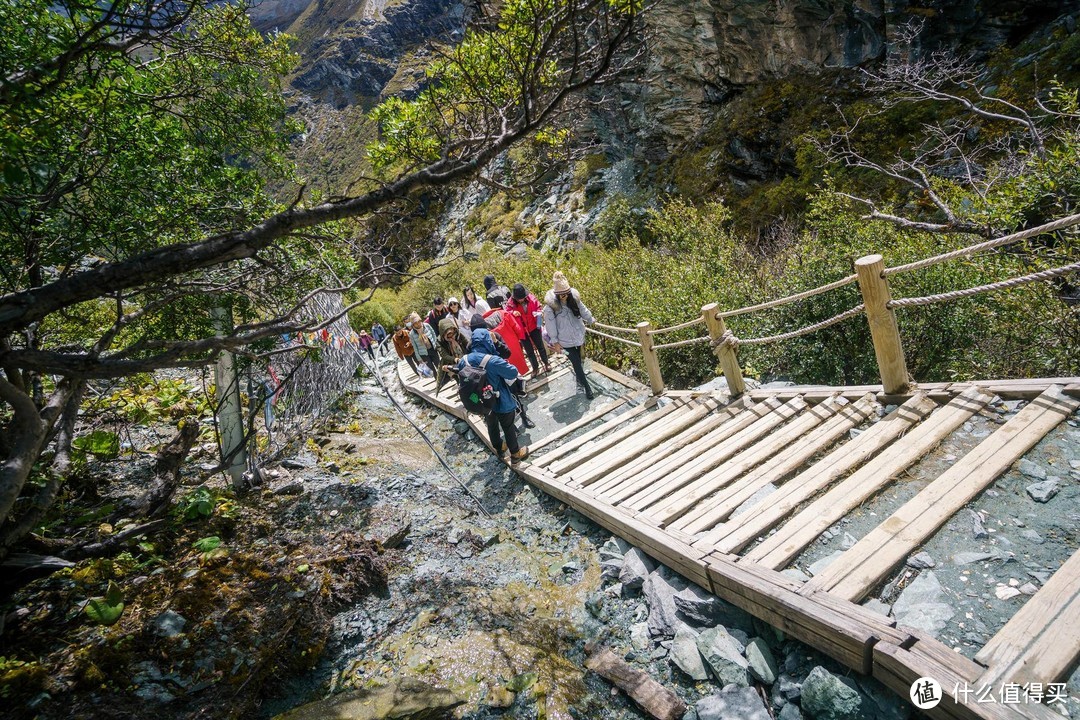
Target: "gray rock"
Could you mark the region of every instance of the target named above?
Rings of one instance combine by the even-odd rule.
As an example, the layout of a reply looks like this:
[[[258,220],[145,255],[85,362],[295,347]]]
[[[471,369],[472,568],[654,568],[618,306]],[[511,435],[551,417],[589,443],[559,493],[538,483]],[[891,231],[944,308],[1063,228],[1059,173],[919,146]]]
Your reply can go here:
[[[794,681],[789,677],[781,674],[777,687],[780,694],[784,699],[790,703],[798,701],[801,695],[801,684]]]
[[[280,466],[292,470],[298,469],[313,468],[317,465],[317,460],[315,456],[309,453],[302,453],[295,456],[281,460]]]
[[[624,555],[619,579],[625,590],[634,591],[640,590],[649,574],[655,566],[645,553],[634,547]]]
[[[720,692],[703,698],[698,701],[695,707],[699,720],[771,720],[771,717],[761,697],[755,689],[750,687],[741,687],[737,688],[726,688]]]
[[[982,516],[978,513],[970,509],[968,510],[972,525],[973,538],[978,539],[985,539],[989,537],[989,534],[983,524]]]
[[[166,704],[171,702],[175,699],[173,695],[160,685],[155,683],[147,683],[141,685],[135,689],[134,694],[140,699],[150,703],[161,704]]]
[[[1021,537],[1029,541],[1040,545],[1045,543],[1045,539],[1036,531],[1033,529],[1026,529],[1020,532]]]
[[[654,636],[671,638],[684,623],[678,616],[674,596],[678,592],[686,588],[686,581],[680,576],[672,574],[670,578],[666,576],[666,568],[649,574],[642,587],[649,609],[648,623],[650,633]]]
[[[788,703],[782,707],[777,716],[777,720],[803,720],[803,716],[799,707],[792,703]]]
[[[811,576],[816,576],[829,566],[833,562],[839,558],[844,552],[837,550],[824,557],[819,559],[810,565],[807,569]]]
[[[856,538],[849,533],[845,532],[842,540],[841,547],[845,550],[849,549],[855,545],[857,541]]]
[[[749,687],[748,662],[743,656],[744,647],[721,626],[717,626],[704,631],[696,640],[697,646],[707,665],[722,686],[732,684],[741,687]]]
[[[797,567],[792,567],[782,570],[781,574],[799,582],[805,582],[811,580],[810,576]]]
[[[732,518],[738,517],[758,505],[770,495],[777,491],[777,486],[771,483],[769,483],[759,489],[736,508],[731,514]]]
[[[636,623],[630,626],[630,635],[631,643],[634,649],[639,652],[647,650],[651,647],[651,641],[648,623]]]
[[[977,552],[961,552],[953,555],[952,560],[954,564],[961,566],[985,560],[993,559],[997,556],[993,553]]]
[[[675,594],[674,601],[680,618],[693,627],[698,628],[705,628],[721,625],[730,628],[735,627],[749,630],[752,626],[752,616],[745,611],[711,594],[697,586],[692,584]]]
[[[624,556],[631,548],[630,544],[620,538],[612,537],[605,542],[601,547],[598,552],[601,561],[617,559],[621,561]]]
[[[1026,486],[1026,491],[1031,498],[1037,502],[1042,503],[1046,503],[1060,492],[1060,485],[1057,478],[1053,478]]]
[[[859,717],[862,703],[862,698],[857,690],[820,666],[815,666],[802,685],[801,706],[816,720],[855,720]]]
[[[891,606],[875,598],[873,598],[863,603],[862,606],[867,609],[889,618],[891,611]]]
[[[464,421],[459,420],[453,423],[453,428],[456,433],[463,436],[470,431],[470,426]]]
[[[892,607],[892,614],[897,623],[923,630],[936,637],[955,614],[955,609],[945,601],[946,596],[933,571],[928,570],[921,573],[901,594]]]
[[[909,557],[906,562],[907,566],[917,569],[928,569],[936,566],[936,561],[927,552],[923,551],[915,554]]]
[[[776,661],[770,649],[764,640],[760,638],[754,638],[745,646],[745,654],[751,674],[764,684],[771,685],[776,681],[778,670]]]
[[[176,636],[182,634],[187,621],[183,616],[171,610],[167,610],[154,618],[151,622],[152,631],[159,636],[167,638]]]
[[[697,634],[685,627],[679,629],[671,643],[669,657],[670,661],[691,678],[696,681],[708,680],[708,672],[705,667],[703,659],[696,645]]]
[[[1017,463],[1017,468],[1020,473],[1028,477],[1038,480],[1044,480],[1047,476],[1046,470],[1037,464],[1027,459],[1022,459]]]

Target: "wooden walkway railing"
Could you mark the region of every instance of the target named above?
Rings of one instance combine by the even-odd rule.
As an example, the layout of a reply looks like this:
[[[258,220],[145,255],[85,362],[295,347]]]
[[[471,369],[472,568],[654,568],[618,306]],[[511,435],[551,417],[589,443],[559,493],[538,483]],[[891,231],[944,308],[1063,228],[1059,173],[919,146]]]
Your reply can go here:
[[[900,394],[909,389],[909,379],[902,342],[895,316],[895,309],[952,301],[977,294],[1012,288],[1023,284],[1046,281],[1080,271],[1080,262],[1070,264],[973,288],[959,289],[921,298],[892,299],[887,278],[892,275],[919,270],[956,259],[965,258],[1041,235],[1080,225],[1080,213],[1033,228],[893,268],[886,268],[882,255],[868,255],[855,262],[855,273],[825,285],[782,298],[738,309],[721,311],[715,303],[703,306],[699,317],[668,327],[654,329],[648,321],[639,322],[634,329],[596,323],[586,330],[596,336],[637,347],[641,350],[653,394],[660,395],[665,387],[657,354],[659,350],[711,342],[732,396],[739,396],[746,390],[737,355],[739,345],[758,345],[781,341],[812,333],[859,315],[865,315],[869,325],[883,390],[887,394]],[[725,319],[779,307],[844,287],[857,282],[864,302],[833,317],[803,328],[768,337],[741,339],[734,336],[726,326]],[[653,339],[661,334],[690,328],[704,324],[708,335],[658,345]],[[612,333],[637,334],[637,341]]]

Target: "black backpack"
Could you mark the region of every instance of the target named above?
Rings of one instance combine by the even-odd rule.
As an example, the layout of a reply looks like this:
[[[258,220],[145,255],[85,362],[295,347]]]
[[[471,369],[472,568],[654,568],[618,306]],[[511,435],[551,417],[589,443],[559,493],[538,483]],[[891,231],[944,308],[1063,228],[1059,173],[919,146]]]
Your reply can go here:
[[[486,416],[494,407],[498,394],[493,388],[486,375],[486,365],[493,355],[485,355],[479,366],[472,365],[466,356],[464,365],[458,374],[459,388],[459,397],[465,409],[469,412]]]

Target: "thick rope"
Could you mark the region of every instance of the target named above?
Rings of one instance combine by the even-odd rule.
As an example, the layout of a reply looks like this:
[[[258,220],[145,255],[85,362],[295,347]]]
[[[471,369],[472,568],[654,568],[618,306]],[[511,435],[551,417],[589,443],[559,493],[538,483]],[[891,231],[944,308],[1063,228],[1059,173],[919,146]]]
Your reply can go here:
[[[853,274],[826,285],[789,296],[760,304],[717,313],[717,318],[728,318],[752,312],[768,309],[811,297],[853,283],[857,280],[857,275]]]
[[[730,329],[724,332],[720,337],[711,341],[712,346],[715,353],[719,353],[722,349],[729,348],[737,352],[739,345],[739,340]]]
[[[1047,280],[1074,272],[1080,271],[1080,263],[1075,263],[1070,265],[1043,271],[991,284],[929,296],[891,300],[887,305],[890,309],[928,305],[940,302],[947,302],[976,295],[985,292],[990,292],[1010,288],[1029,283]]]
[[[652,349],[656,350],[668,348],[673,348],[711,341],[708,336],[704,336],[680,341],[657,345]]]
[[[626,328],[615,326],[607,325],[599,322],[595,322],[592,324],[596,327],[618,332],[623,332],[635,334],[638,332],[636,329]]]
[[[605,338],[636,347],[641,348],[641,343],[622,338],[598,331],[590,327],[586,327],[586,332]],[[594,325],[599,325],[599,323],[594,323]]]
[[[863,313],[865,306],[861,303],[851,309],[828,319],[800,329],[786,333],[758,338],[740,339],[731,334],[730,330],[720,337],[712,341],[713,347],[717,349],[726,346],[730,346],[736,349],[741,345],[749,346],[766,344],[796,338],[828,327]]]
[[[704,323],[704,317],[698,316],[697,318],[680,324],[664,328],[654,329],[649,331],[650,336],[688,328]]]
[[[1023,240],[1032,237],[1080,224],[1080,213],[1056,221],[999,238],[907,264],[885,269],[884,273],[886,276],[920,269],[958,258],[967,257],[973,254]]]

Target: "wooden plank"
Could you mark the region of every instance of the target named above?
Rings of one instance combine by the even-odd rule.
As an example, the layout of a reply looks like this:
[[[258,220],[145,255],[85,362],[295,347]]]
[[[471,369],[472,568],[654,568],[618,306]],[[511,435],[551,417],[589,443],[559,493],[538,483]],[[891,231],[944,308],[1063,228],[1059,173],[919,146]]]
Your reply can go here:
[[[630,395],[625,395],[601,407],[594,411],[587,414],[578,420],[566,426],[531,444],[530,448],[534,451],[538,450],[575,432],[579,429],[597,420],[627,403],[630,399]]]
[[[646,416],[634,421],[623,428],[606,435],[575,450],[564,457],[553,462],[549,461],[544,464],[554,472],[560,474],[590,459],[627,439],[651,430],[655,423],[669,416],[677,416],[689,412],[694,408],[686,401],[675,401]]]
[[[623,502],[624,506],[640,511],[662,501],[671,494],[679,491],[702,475],[711,471],[806,408],[806,403],[796,398],[757,420],[747,427],[726,440],[711,451],[692,461],[661,482],[646,488]]]
[[[782,568],[825,530],[855,507],[874,495],[895,476],[916,462],[989,402],[991,396],[978,389],[970,389],[932,414],[930,418],[905,436],[902,442],[894,444],[791,519],[744,557],[774,569]]]
[[[587,657],[585,663],[586,668],[598,674],[626,692],[629,697],[650,715],[658,720],[678,720],[686,713],[687,707],[677,695],[654,680],[645,672],[632,667],[609,649],[605,648]]]
[[[864,624],[858,616],[843,613],[815,602],[797,593],[797,585],[779,573],[733,562],[725,556],[713,554],[705,558],[715,594],[856,670],[868,674],[872,667],[872,647],[884,637],[900,643],[905,636],[881,623]]]
[[[630,421],[655,406],[657,401],[656,397],[650,397],[648,400],[620,415],[616,416],[602,425],[571,440],[546,453],[534,462],[534,464],[543,465],[570,453],[590,441],[612,430],[622,424]]]
[[[648,514],[656,518],[662,527],[668,526],[688,512],[705,499],[785,448],[816,426],[828,419],[848,402],[840,398],[835,397],[810,409],[764,439],[746,448],[719,467],[707,473],[682,489],[677,497],[673,496],[649,510]]]
[[[975,387],[1007,399],[1033,399],[1054,384],[1064,385],[1066,395],[1076,396],[1080,389],[1080,377],[1060,377],[999,380],[983,380],[957,383],[953,382],[921,383],[917,385],[918,390],[932,397],[954,396]],[[770,397],[786,399],[802,395],[808,402],[816,402],[831,394],[839,392],[843,396],[852,400],[868,392],[875,393],[879,401],[902,401],[913,396],[909,394],[895,395],[883,394],[881,385],[863,385],[838,387],[814,385],[797,385],[773,390],[754,390],[749,393],[752,400],[760,401]]]
[[[589,370],[597,373],[607,378],[636,391],[651,391],[650,387],[624,374],[603,365],[597,362],[590,361]]]
[[[932,677],[940,683],[944,698],[936,707],[922,712],[932,718],[947,720],[1061,720],[1062,716],[1044,705],[1031,703],[1005,704],[998,702],[977,702],[974,693],[965,700],[958,700],[957,688],[977,690],[982,682],[971,683],[964,669],[970,661],[957,653],[952,654],[956,657],[950,662],[938,652],[919,652],[924,641],[920,640],[908,650],[896,643],[883,641],[874,645],[872,676],[903,697],[907,697],[913,683],[921,677]]]
[[[783,484],[769,499],[769,503],[757,507],[733,521],[719,526],[694,543],[704,549],[714,549],[724,552],[736,552],[770,529],[812,496],[855,468],[861,465],[937,408],[937,404],[924,395],[919,394],[859,435],[838,448],[803,472]]]
[[[873,415],[879,406],[869,393],[857,402],[842,408],[838,414],[791,445],[782,452],[696,508],[678,521],[675,525],[691,534],[705,531],[724,519],[761,489],[772,483],[780,483],[782,479],[802,465],[815,455],[830,447],[852,429]]]
[[[695,426],[719,407],[719,401],[711,399],[700,402],[692,411],[677,418],[671,418],[656,424],[646,432],[633,436],[621,446],[614,446],[607,452],[575,468],[572,473],[574,484],[584,487],[592,484],[598,479],[610,471],[632,461],[641,455],[671,440],[693,426]]]
[[[1079,406],[1080,402],[1064,395],[1061,386],[1053,386],[1025,407],[875,528],[807,584],[803,590],[823,589],[839,597],[854,601],[859,600],[890,573],[892,569],[935,532],[955,513],[982,491]]]
[[[1000,683],[1056,682],[1066,680],[1080,658],[1080,551],[1076,551],[1061,567],[990,640],[975,656],[975,661],[987,667],[979,683],[989,683],[996,688]]]
[[[719,426],[667,457],[647,468],[643,468],[642,472],[621,482],[618,487],[606,487],[604,494],[615,502],[623,501],[695,460],[703,459],[713,453],[721,452],[720,448],[724,442],[781,406],[781,401],[770,400],[758,404],[739,414],[722,422]]]
[[[607,473],[594,484],[590,485],[591,491],[597,495],[603,494],[605,490],[616,487],[629,478],[655,466],[658,462],[700,439],[742,411],[750,407],[749,399],[741,398],[710,415],[702,421],[671,438],[663,444],[636,458],[629,463]]]

